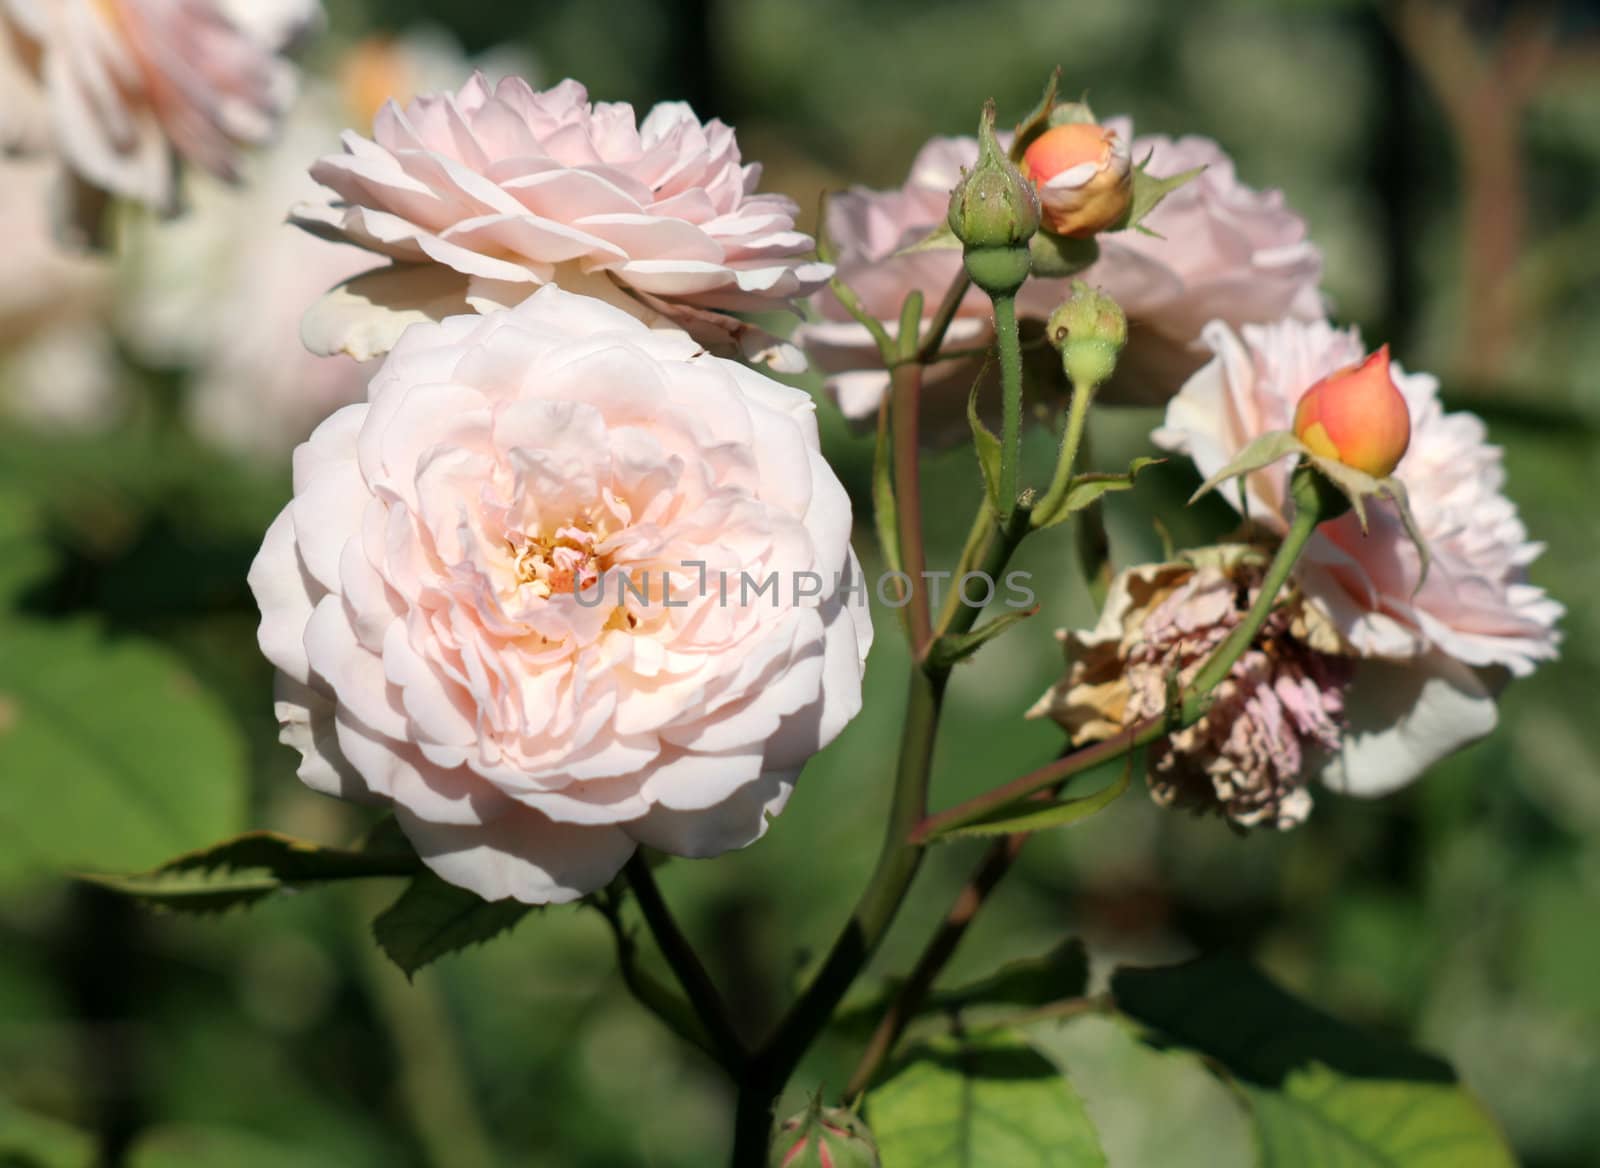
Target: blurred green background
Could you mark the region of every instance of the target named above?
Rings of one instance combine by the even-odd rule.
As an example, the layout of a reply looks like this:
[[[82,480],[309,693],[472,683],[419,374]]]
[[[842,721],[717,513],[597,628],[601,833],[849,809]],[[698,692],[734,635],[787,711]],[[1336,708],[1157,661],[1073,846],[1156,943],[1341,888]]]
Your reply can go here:
[[[530,55],[543,82],[574,75],[599,99],[683,99],[736,125],[745,155],[812,214],[819,192],[851,182],[893,186],[930,133],[971,133],[985,96],[1020,115],[1054,65],[1104,113],[1129,112],[1142,131],[1216,136],[1252,185],[1282,187],[1326,253],[1335,311],[1415,368],[1439,372],[1450,404],[1486,416],[1529,530],[1550,545],[1532,575],[1568,605],[1564,659],[1506,691],[1500,731],[1391,800],[1363,804],[1320,793],[1312,822],[1292,834],[1237,836],[1221,824],[1160,811],[1137,791],[1085,827],[1037,838],[952,967],[955,979],[1049,947],[1065,930],[1087,937],[1098,965],[1230,948],[1252,954],[1288,985],[1354,1022],[1404,1034],[1453,1061],[1533,1168],[1600,1166],[1600,773],[1593,729],[1600,689],[1600,621],[1589,599],[1600,573],[1600,442],[1600,202],[1600,16],[1592,5],[1548,5],[1118,0],[719,0],[329,0],[330,31],[309,53],[314,70],[365,35],[431,24],[475,55],[509,42]],[[20,1151],[2,1164],[102,1163],[581,1168],[702,1168],[725,1155],[727,1094],[713,1067],[679,1046],[622,991],[605,922],[588,910],[549,910],[489,946],[443,960],[407,985],[369,943],[368,922],[399,885],[309,893],[215,920],[153,916],[22,862],[47,816],[137,867],[212,841],[197,826],[271,827],[334,843],[355,835],[363,814],[303,791],[276,733],[244,570],[288,489],[287,467],[212,452],[161,421],[161,405],[185,392],[181,377],[134,369],[152,413],[99,437],[0,431],[0,586],[33,619],[78,622],[87,640],[79,661],[12,659],[13,672],[103,671],[107,705],[78,711],[86,768],[98,759],[97,729],[147,751],[139,765],[178,771],[194,794],[174,809],[124,808],[111,768],[99,794],[0,795],[0,1131]],[[672,862],[660,880],[748,1027],[766,1026],[843,918],[876,853],[899,719],[905,654],[887,618],[868,675],[867,711],[808,771],[789,809],[760,846],[712,863]],[[941,806],[1040,764],[1059,746],[1053,728],[1018,720],[1060,666],[1049,629],[1090,615],[1065,537],[1026,550],[1046,611],[955,678],[934,795]],[[1185,513],[1186,472],[1165,466],[1108,515],[1116,555],[1129,561],[1157,550],[1152,513],[1180,536],[1216,531],[1218,515]],[[934,854],[874,973],[901,971],[976,853],[950,845]],[[975,470],[962,454],[937,459],[929,476],[935,547],[953,555],[977,491]],[[1142,451],[1154,414],[1096,419],[1096,461],[1109,468]],[[870,451],[823,405],[830,453],[859,498]],[[822,1046],[795,1084],[843,1083],[855,1047]],[[162,722],[163,686],[209,695]]]

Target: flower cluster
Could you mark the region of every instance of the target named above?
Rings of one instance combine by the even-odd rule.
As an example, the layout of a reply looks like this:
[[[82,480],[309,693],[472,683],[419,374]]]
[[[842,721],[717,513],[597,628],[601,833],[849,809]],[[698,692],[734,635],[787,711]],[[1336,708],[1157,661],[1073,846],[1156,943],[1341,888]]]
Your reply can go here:
[[[1311,320],[1322,317],[1320,251],[1306,239],[1306,225],[1277,191],[1258,192],[1238,180],[1233,164],[1215,143],[1203,138],[1135,137],[1126,119],[1111,119],[1094,131],[1119,160],[1130,154],[1159,174],[1174,174],[1203,166],[1203,173],[1168,195],[1143,222],[1151,234],[1119,230],[1097,236],[1099,258],[1080,277],[1120,302],[1130,321],[1130,341],[1103,401],[1131,404],[1163,404],[1206,359],[1198,344],[1202,327],[1213,318],[1237,326],[1289,317]],[[855,187],[829,201],[827,227],[840,277],[855,292],[866,312],[888,325],[898,319],[901,304],[912,291],[922,292],[926,320],[961,267],[960,251],[916,247],[945,219],[950,191],[979,153],[975,138],[935,138],[921,149],[902,188],[884,192]],[[818,318],[795,334],[813,363],[828,374],[828,387],[848,417],[873,415],[888,383],[869,333],[828,290],[813,298]],[[980,356],[942,362],[931,369],[925,388],[929,411],[959,421],[970,386],[984,364]],[[962,353],[981,352],[993,336],[988,300],[975,288],[962,299],[944,348]],[[1018,317],[1041,324],[1067,293],[1067,281],[1035,278],[1017,296]],[[1080,179],[1070,166],[1053,180],[1062,184]],[[961,427],[934,422],[936,433],[960,434]],[[1051,362],[1041,362],[1037,380],[1049,379]],[[1043,194],[1046,209],[1053,198],[1047,181]]]

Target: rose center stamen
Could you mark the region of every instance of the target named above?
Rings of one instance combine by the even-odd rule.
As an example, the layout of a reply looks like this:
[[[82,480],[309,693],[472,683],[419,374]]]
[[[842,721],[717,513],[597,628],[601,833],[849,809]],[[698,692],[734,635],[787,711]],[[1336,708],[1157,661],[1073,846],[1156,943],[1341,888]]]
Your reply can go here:
[[[593,584],[604,570],[603,558],[595,549],[607,534],[582,520],[557,528],[553,532],[532,534],[513,532],[505,537],[516,587],[528,589],[544,600],[557,593],[571,593]]]

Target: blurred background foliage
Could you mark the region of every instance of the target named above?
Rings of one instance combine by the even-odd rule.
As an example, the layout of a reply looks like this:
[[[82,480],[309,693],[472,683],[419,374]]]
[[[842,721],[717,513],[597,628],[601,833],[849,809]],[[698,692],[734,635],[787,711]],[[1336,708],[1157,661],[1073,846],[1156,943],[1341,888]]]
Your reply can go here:
[[[874,0],[328,0],[330,26],[307,60],[324,71],[361,38],[428,25],[476,55],[511,43],[547,82],[574,75],[599,99],[682,99],[737,126],[745,155],[811,212],[821,192],[853,182],[895,186],[927,135],[971,132],[983,97],[1019,115],[1054,65],[1103,112],[1129,112],[1143,131],[1216,136],[1252,185],[1283,187],[1325,252],[1336,311],[1411,366],[1441,373],[1448,401],[1486,416],[1529,529],[1550,545],[1533,576],[1568,605],[1564,659],[1506,691],[1500,732],[1394,798],[1366,804],[1323,794],[1306,828],[1242,837],[1130,796],[1085,827],[1036,839],[953,965],[952,981],[1046,949],[1065,931],[1087,937],[1097,967],[1230,949],[1254,956],[1286,984],[1348,1019],[1408,1036],[1453,1061],[1533,1168],[1600,1166],[1600,779],[1594,721],[1600,689],[1600,520],[1591,493],[1600,473],[1600,201],[1600,10],[1587,4],[1196,0]],[[536,913],[508,937],[425,970],[408,986],[369,943],[368,920],[396,892],[382,883],[287,899],[213,921],[154,916],[39,871],[49,859],[138,868],[252,825],[337,843],[361,831],[362,814],[303,791],[276,733],[244,570],[288,488],[287,463],[221,454],[172,423],[184,378],[129,362],[134,407],[105,432],[0,431],[0,600],[28,619],[0,636],[0,1164],[459,1166],[700,1168],[724,1155],[725,1094],[714,1070],[659,1029],[621,990],[605,923],[587,910]],[[660,880],[748,1026],[765,1026],[844,915],[876,851],[900,710],[904,649],[885,618],[860,720],[810,768],[789,809],[760,847],[711,863],[672,862]],[[1038,765],[1059,745],[1053,728],[1018,720],[1060,665],[1048,630],[1092,613],[1065,537],[1025,551],[1045,612],[957,675],[936,768],[939,806]],[[1125,563],[1159,551],[1153,513],[1181,540],[1221,530],[1220,513],[1183,510],[1188,472],[1164,466],[1108,512],[1114,555]],[[971,845],[936,852],[874,972],[899,971],[975,859]],[[928,514],[961,517],[932,540],[953,556],[978,486],[968,455],[935,461]],[[1154,414],[1097,418],[1094,458],[1108,468],[1143,450]],[[869,451],[824,404],[829,453],[861,499]],[[796,1086],[844,1082],[855,1047],[841,1040],[820,1048]],[[71,624],[75,649],[29,636],[42,621]],[[16,718],[16,693],[59,716],[46,728]],[[22,771],[60,775],[49,787],[19,783]]]

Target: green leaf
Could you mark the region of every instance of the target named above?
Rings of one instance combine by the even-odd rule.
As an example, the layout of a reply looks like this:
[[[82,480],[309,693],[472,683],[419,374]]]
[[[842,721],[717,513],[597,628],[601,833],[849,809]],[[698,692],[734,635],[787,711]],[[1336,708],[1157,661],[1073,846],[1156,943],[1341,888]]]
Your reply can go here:
[[[1298,438],[1286,431],[1270,431],[1260,435],[1249,443],[1226,465],[1205,480],[1189,499],[1191,505],[1226,480],[1242,476],[1265,467],[1293,454],[1308,453]],[[1242,483],[1237,490],[1241,508],[1246,497]]]
[[[387,832],[378,832],[361,851],[330,848],[270,832],[252,832],[172,860],[150,872],[129,875],[83,874],[81,878],[157,908],[201,913],[224,911],[308,884],[358,878],[408,876],[416,873],[421,863],[412,851],[393,847]]]
[[[970,657],[985,644],[1021,621],[1037,613],[1039,606],[1035,605],[1025,610],[1015,610],[1001,615],[968,633],[956,635],[948,634],[941,635],[930,648],[928,663],[933,668],[947,669]]]
[[[1256,1163],[1251,1117],[1242,1098],[1207,1069],[1201,1059],[1186,1051],[1160,1051],[1143,1042],[1128,1021],[1102,1015],[1085,1015],[1070,1019],[1034,1022],[1024,1029],[1031,1044],[1060,1068],[1081,1096],[1112,1168],[1242,1168]]]
[[[1262,1166],[1274,1168],[1507,1168],[1515,1162],[1490,1118],[1441,1061],[1383,1035],[1360,1031],[1289,995],[1248,964],[1230,957],[1213,957],[1166,969],[1120,970],[1113,978],[1112,993],[1120,1009],[1151,1028],[1158,1040],[1194,1049],[1234,1080],[1252,1107]]]
[[[1040,956],[1018,959],[1007,963],[990,975],[956,988],[931,994],[926,999],[925,1011],[946,1011],[978,1005],[1001,1004],[1024,1006],[1037,1006],[1083,995],[1087,987],[1089,972],[1087,952],[1081,940],[1071,937]]]
[[[1410,1079],[1448,1083],[1455,1077],[1447,1064],[1391,1038],[1362,1031],[1287,993],[1253,966],[1237,957],[1219,954],[1178,965],[1156,968],[1120,968],[1114,975],[1110,989],[1118,1008],[1169,1040],[1215,1058],[1239,1078],[1267,1085],[1278,1084],[1293,1070],[1315,1061],[1357,1077]]]
[[[1514,1168],[1516,1162],[1490,1117],[1468,1091],[1453,1085],[1349,1078],[1317,1063],[1291,1073],[1277,1091],[1248,1084],[1245,1089],[1253,1107],[1262,1168]]]
[[[1139,456],[1130,463],[1128,471],[1123,473],[1087,473],[1074,476],[1066,492],[1046,510],[1041,506],[1034,511],[1033,526],[1042,529],[1060,524],[1077,512],[1083,510],[1109,492],[1132,490],[1139,474],[1149,467],[1165,463],[1165,459]]]
[[[1130,786],[1136,752],[1130,752],[1121,775],[1114,781],[1091,795],[1039,804],[1016,804],[993,813],[990,817],[943,832],[933,838],[937,842],[969,838],[983,838],[1024,832],[1028,833],[1076,824],[1098,813],[1119,798]]]
[[[878,1142],[883,1168],[1102,1168],[1107,1162],[1080,1098],[1053,1065],[1014,1034],[999,1033],[968,1041],[945,1039],[920,1047],[892,1077],[866,1097],[867,1116]]]
[[[1033,1008],[1084,994],[1088,978],[1088,957],[1081,940],[1067,938],[1045,954],[1009,961],[990,974],[951,989],[936,990],[923,996],[914,1015],[955,1012],[972,1007],[999,1005]],[[856,1034],[870,1033],[904,983],[903,979],[890,979],[885,986],[869,996],[862,996],[834,1016],[833,1025],[840,1030]]]
[[[997,515],[1000,511],[999,498],[1000,468],[1002,456],[1000,440],[984,423],[978,412],[978,393],[984,379],[980,372],[969,393],[967,413],[987,497],[991,508]]]
[[[1207,167],[1202,166],[1165,178],[1150,175],[1146,169],[1147,159],[1134,168],[1132,174],[1132,196],[1128,210],[1124,218],[1113,230],[1137,228],[1147,234],[1158,234],[1140,226],[1142,220],[1152,212],[1168,194],[1198,177]]]
[[[947,250],[963,250],[963,245],[947,221],[941,219],[938,225],[927,235],[895,252],[890,258],[926,251]]]
[[[91,1134],[69,1124],[18,1108],[0,1097],[0,1168],[90,1168],[98,1162],[96,1142]]]
[[[879,409],[872,469],[872,494],[876,535],[888,570],[896,573],[901,572],[903,563],[899,541],[897,506],[894,493],[892,451],[889,429],[889,390],[886,386],[884,400]]]
[[[442,956],[489,940],[515,926],[533,907],[514,900],[486,901],[471,892],[448,883],[426,870],[413,879],[398,900],[376,918],[373,929],[378,944],[408,978]]]
[[[204,691],[178,662],[159,648],[133,639],[109,639],[87,623],[0,623],[0,839],[0,881],[77,869],[137,870],[241,828],[246,790],[243,742],[220,702]]]
[[[43,521],[37,507],[28,499],[16,492],[0,489],[0,608],[9,608],[32,587],[49,576],[55,565],[56,556],[46,537]]]

